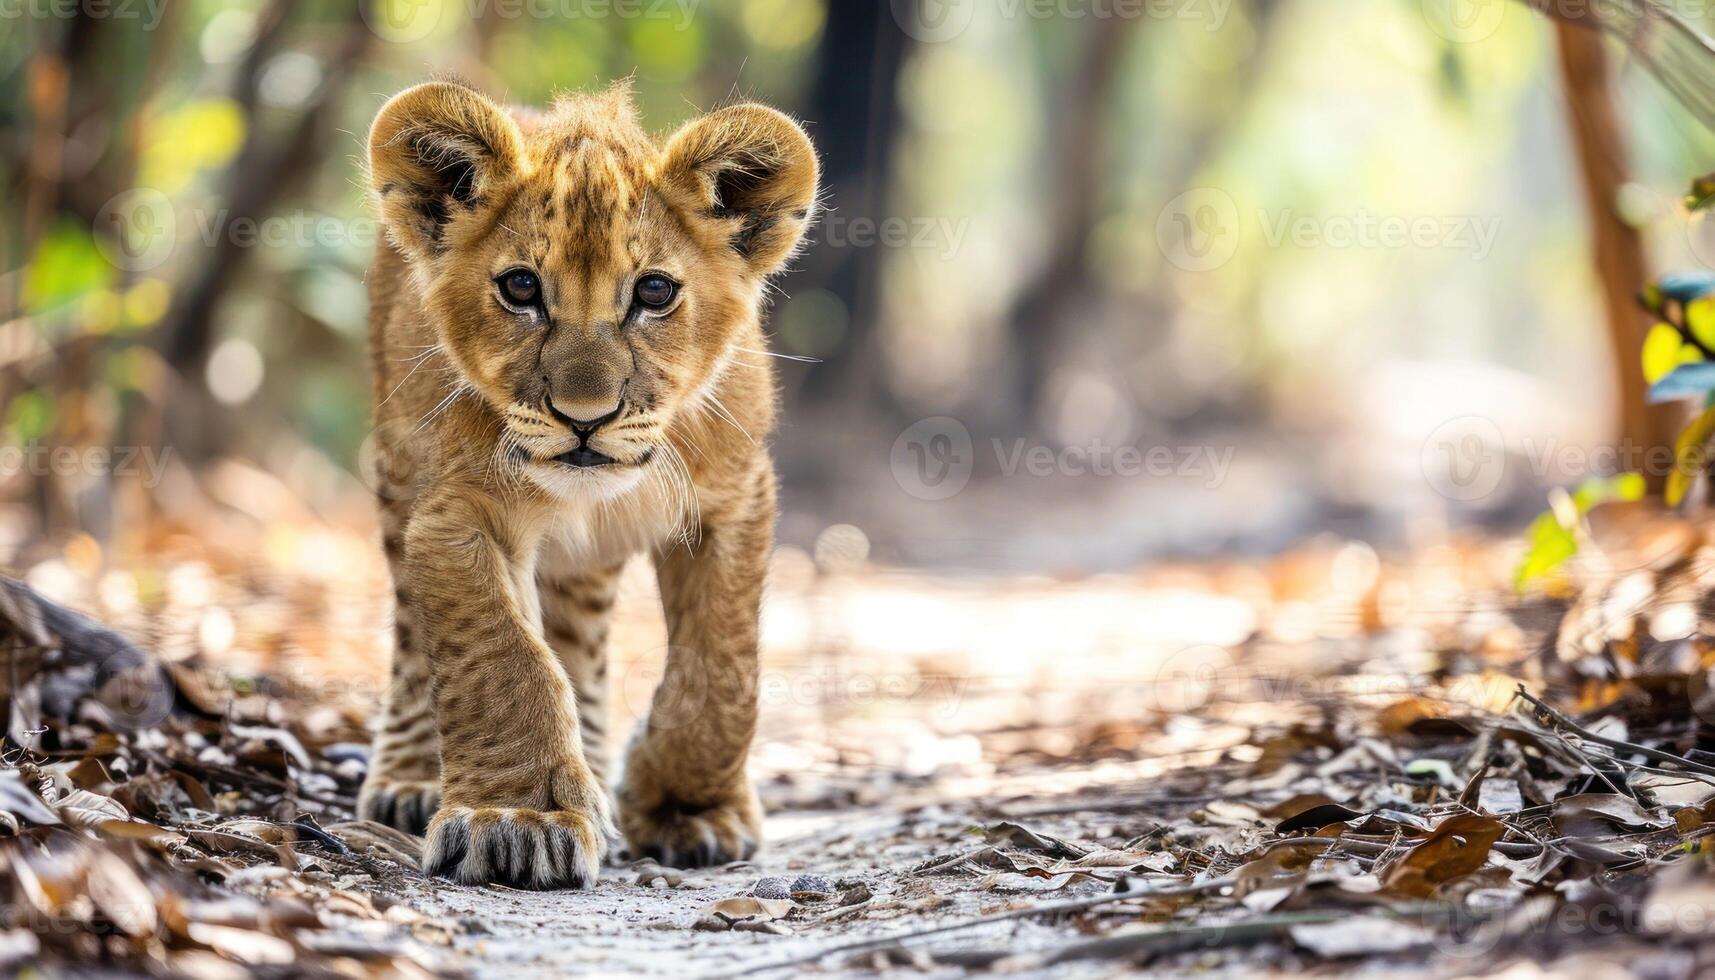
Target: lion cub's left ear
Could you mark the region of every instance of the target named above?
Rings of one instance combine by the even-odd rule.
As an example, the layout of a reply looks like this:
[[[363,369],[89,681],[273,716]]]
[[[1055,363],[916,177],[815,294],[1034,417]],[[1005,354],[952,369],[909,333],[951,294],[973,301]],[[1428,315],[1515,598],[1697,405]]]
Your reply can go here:
[[[760,104],[744,103],[721,109],[687,123],[668,141],[661,173],[665,179],[679,182],[714,216],[732,220],[732,246],[762,277],[778,271],[794,254],[812,217],[816,201],[819,168],[813,145],[800,127],[784,114]]]

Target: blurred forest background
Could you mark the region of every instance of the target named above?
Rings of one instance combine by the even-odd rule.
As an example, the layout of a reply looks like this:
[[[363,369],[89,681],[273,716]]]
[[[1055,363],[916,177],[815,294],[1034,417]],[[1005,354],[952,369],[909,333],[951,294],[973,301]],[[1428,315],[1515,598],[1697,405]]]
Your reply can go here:
[[[1153,3],[865,0],[118,0],[104,4],[26,0],[0,14],[0,175],[7,211],[0,246],[0,563],[28,570],[45,556],[94,572],[114,555],[185,545],[185,537],[266,542],[261,554],[337,573],[367,541],[301,528],[367,526],[363,465],[369,413],[363,274],[376,240],[361,173],[361,136],[384,97],[435,72],[454,72],[518,104],[631,76],[647,124],[665,133],[694,113],[737,97],[765,100],[805,120],[825,159],[830,209],[771,313],[786,411],[776,453],[786,490],[781,542],[811,555],[869,556],[892,564],[1056,572],[1128,567],[1150,557],[1278,549],[1323,530],[1395,544],[1475,519],[1510,525],[1540,508],[1543,488],[1612,467],[1585,451],[1616,439],[1619,400],[1552,26],[1519,4],[1457,0],[1178,0]],[[1715,140],[1615,48],[1612,93],[1625,124],[1619,211],[1659,268],[1715,263],[1715,238],[1685,212],[1680,189],[1715,156]],[[1430,457],[1500,448],[1519,463],[1500,476],[1447,485]]]

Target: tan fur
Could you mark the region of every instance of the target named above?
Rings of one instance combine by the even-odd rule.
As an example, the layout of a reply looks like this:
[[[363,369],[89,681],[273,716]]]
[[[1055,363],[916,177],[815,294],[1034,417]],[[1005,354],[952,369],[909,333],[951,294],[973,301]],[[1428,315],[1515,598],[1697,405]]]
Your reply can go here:
[[[406,91],[383,106],[369,136],[371,181],[389,237],[370,273],[378,487],[398,606],[392,678],[360,807],[362,815],[427,834],[426,867],[464,882],[571,888],[592,883],[614,829],[608,795],[606,624],[620,567],[632,553],[650,553],[657,567],[672,649],[649,716],[628,748],[616,794],[619,825],[633,850],[671,863],[704,864],[748,857],[759,843],[761,812],[744,768],[756,721],[757,615],[774,520],[774,474],[764,446],[774,423],[774,387],[760,321],[767,280],[794,254],[814,207],[818,166],[807,138],[787,116],[750,103],[710,112],[658,143],[637,126],[627,89],[563,98],[546,111],[503,110],[466,86],[438,81]],[[500,302],[496,279],[520,266],[540,277],[544,309],[519,311]],[[633,304],[634,282],[651,271],[680,283],[676,305],[656,313]],[[584,469],[562,461],[581,445],[570,420],[595,417],[619,407],[582,445],[615,461]]]

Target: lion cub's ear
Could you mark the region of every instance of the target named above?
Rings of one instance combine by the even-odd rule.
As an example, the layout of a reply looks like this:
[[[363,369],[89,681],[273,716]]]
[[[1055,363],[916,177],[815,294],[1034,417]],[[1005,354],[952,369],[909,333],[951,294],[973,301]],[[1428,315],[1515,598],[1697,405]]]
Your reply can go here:
[[[758,275],[766,276],[780,269],[793,255],[811,219],[817,195],[818,164],[813,146],[801,128],[786,115],[762,105],[747,103],[724,108],[687,123],[667,143],[662,171],[664,179],[679,182],[716,217],[733,219],[732,246],[747,259]]]
[[[368,137],[370,180],[380,202],[381,215],[398,245],[419,259],[446,251],[448,228],[462,212],[473,210],[484,197],[517,173],[523,164],[523,140],[517,124],[500,108],[476,91],[455,83],[431,82],[408,89],[388,101],[379,112]]]

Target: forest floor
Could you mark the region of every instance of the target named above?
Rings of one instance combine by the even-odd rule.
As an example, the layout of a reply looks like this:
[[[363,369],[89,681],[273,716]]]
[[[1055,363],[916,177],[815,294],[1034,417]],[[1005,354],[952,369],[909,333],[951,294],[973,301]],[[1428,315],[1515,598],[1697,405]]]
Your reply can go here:
[[[78,542],[28,570],[33,587],[134,638],[150,659],[89,673],[50,651],[40,671],[13,673],[10,750],[0,786],[0,886],[13,916],[0,927],[0,965],[232,977],[254,970],[332,975],[783,975],[795,971],[1109,975],[1143,965],[1168,974],[1387,972],[1405,975],[1696,975],[1715,966],[1714,757],[1709,754],[1708,534],[1703,526],[1652,516],[1627,525],[1625,548],[1592,549],[1565,580],[1521,598],[1509,586],[1517,543],[1450,540],[1387,559],[1359,542],[1318,539],[1275,559],[1178,566],[1084,579],[935,577],[866,565],[831,545],[814,557],[786,550],[776,560],[763,638],[763,719],[752,767],[769,812],[767,848],[752,862],[686,873],[616,859],[593,890],[551,893],[450,885],[416,870],[417,840],[351,819],[382,662],[386,585],[365,540],[332,524],[257,548],[165,533],[119,572]],[[631,723],[646,704],[665,642],[647,573],[628,574],[615,629],[616,722]],[[16,594],[0,608],[17,644],[54,648]],[[166,697],[140,684],[161,663]]]

